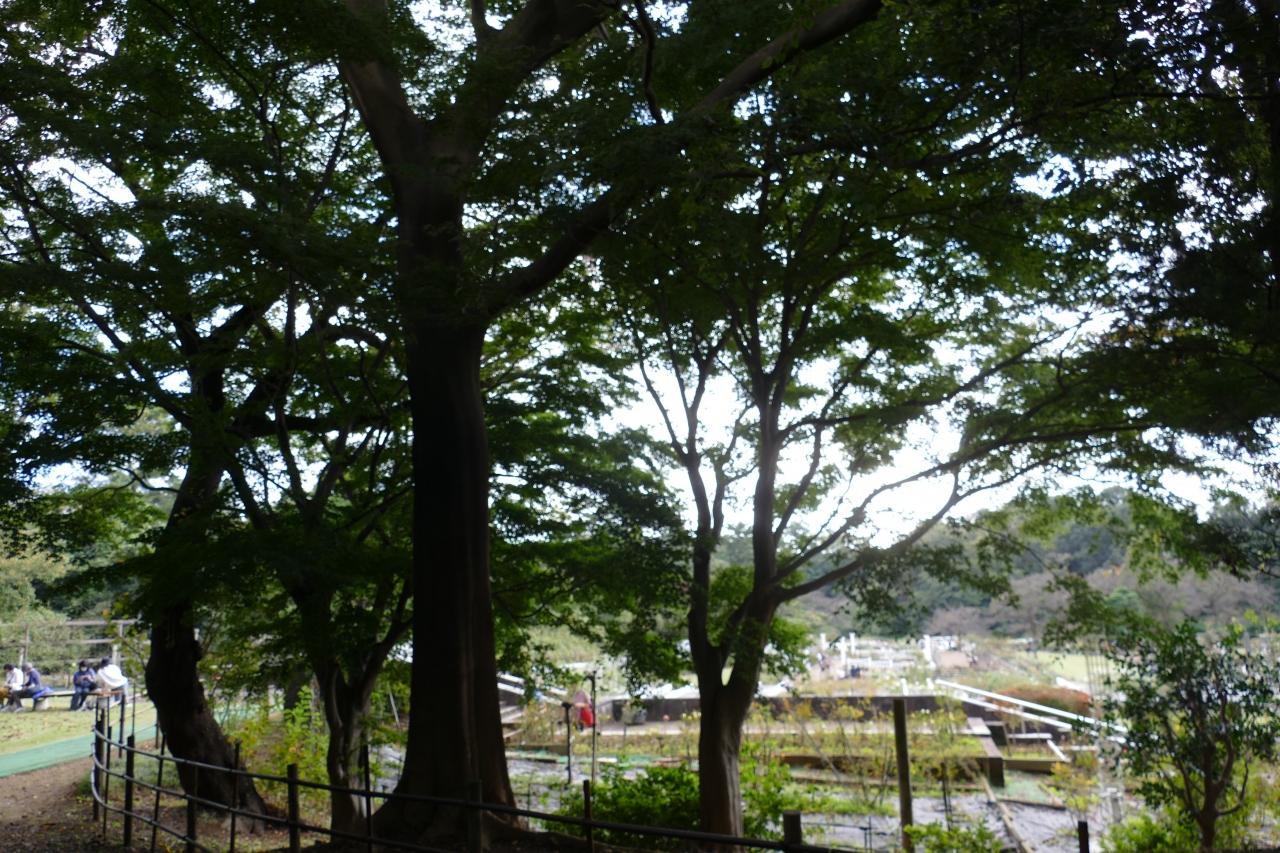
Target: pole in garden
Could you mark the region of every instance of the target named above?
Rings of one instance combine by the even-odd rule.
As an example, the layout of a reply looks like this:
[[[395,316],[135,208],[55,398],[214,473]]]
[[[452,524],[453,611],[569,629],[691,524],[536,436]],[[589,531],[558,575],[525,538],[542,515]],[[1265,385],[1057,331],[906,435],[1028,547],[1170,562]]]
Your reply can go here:
[[[1079,848],[1080,853],[1090,853],[1089,829],[1087,820],[1080,819],[1077,824],[1077,829]]]
[[[900,806],[900,821],[902,829],[902,848],[909,853],[914,850],[912,841],[905,829],[913,824],[912,800],[906,719],[906,697],[894,697],[893,702],[894,726]]]
[[[592,714],[591,772],[590,780],[592,785],[596,785],[597,770],[598,716],[597,691],[597,672],[593,670],[590,674],[591,690],[590,706]]]
[[[566,729],[566,763],[567,783],[572,786],[572,753],[571,749],[572,737],[572,727],[570,710],[573,706],[571,702],[565,701],[562,704],[564,712],[564,718]]]
[[[593,784],[592,780],[583,780],[584,814],[584,818],[586,822],[585,831],[587,842],[588,853],[595,853],[594,827],[593,820],[592,792]]]

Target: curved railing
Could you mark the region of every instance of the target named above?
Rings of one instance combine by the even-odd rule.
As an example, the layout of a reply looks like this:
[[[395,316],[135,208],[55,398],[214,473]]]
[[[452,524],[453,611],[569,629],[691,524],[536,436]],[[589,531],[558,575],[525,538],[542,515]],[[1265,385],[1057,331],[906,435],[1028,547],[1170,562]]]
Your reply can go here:
[[[184,843],[187,851],[236,851],[238,825],[247,819],[286,828],[291,852],[301,850],[302,834],[322,835],[334,841],[355,842],[373,849],[450,853],[444,849],[374,835],[372,823],[375,802],[396,801],[465,810],[468,851],[480,851],[486,848],[481,817],[485,813],[539,820],[545,824],[581,828],[586,849],[595,850],[597,832],[604,831],[691,842],[691,846],[775,850],[812,853],[834,849],[803,844],[799,812],[784,812],[784,841],[754,839],[688,830],[642,826],[592,819],[590,780],[583,783],[585,817],[577,818],[481,801],[478,783],[470,784],[467,798],[428,797],[373,790],[369,784],[367,754],[364,761],[365,788],[348,788],[299,779],[297,765],[289,765],[285,776],[251,772],[164,755],[163,739],[157,753],[138,748],[132,735],[115,739],[106,722],[108,714],[99,710],[93,742],[93,760],[90,782],[95,822],[101,821],[103,837],[107,834],[109,814],[120,816],[123,847],[133,846],[135,821],[151,828],[150,849],[154,852],[159,832]],[[287,816],[266,815],[221,803],[199,796],[199,778],[202,771],[231,777],[234,801],[243,780],[284,784],[287,791]],[[307,823],[301,816],[300,791],[307,789],[341,793],[362,798],[365,803],[365,833],[353,833]],[[198,815],[201,808],[229,816],[226,844],[209,847],[198,838]],[[183,800],[186,824],[180,831],[160,820],[162,796]],[[165,766],[192,768],[193,791],[164,785]],[[158,762],[155,783],[136,776],[137,758]],[[135,802],[140,789],[153,795],[150,816]],[[111,801],[110,790],[113,778],[125,786],[119,803]],[[112,766],[112,751],[124,759],[124,770]]]

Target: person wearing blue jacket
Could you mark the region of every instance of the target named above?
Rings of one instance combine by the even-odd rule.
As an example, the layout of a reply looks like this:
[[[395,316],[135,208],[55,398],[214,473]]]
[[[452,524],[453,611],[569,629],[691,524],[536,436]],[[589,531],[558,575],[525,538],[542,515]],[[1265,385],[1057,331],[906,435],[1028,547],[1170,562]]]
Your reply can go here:
[[[24,684],[22,688],[17,694],[19,700],[17,710],[23,710],[21,703],[21,698],[31,698],[33,702],[53,693],[52,689],[43,685],[39,671],[32,665],[24,663],[21,667],[24,677]]]
[[[86,659],[78,662],[78,670],[73,674],[72,683],[74,693],[71,699],[70,710],[88,710],[86,703],[87,697],[96,690],[96,672]]]

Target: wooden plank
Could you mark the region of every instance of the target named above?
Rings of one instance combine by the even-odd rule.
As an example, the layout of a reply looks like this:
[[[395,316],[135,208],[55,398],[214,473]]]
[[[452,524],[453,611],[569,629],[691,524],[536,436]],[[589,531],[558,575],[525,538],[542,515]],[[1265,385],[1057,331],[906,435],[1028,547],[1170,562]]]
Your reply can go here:
[[[995,794],[991,787],[984,782],[985,790],[990,802],[996,806],[1006,829],[1020,853],[1034,853],[1034,849],[1017,830],[1012,814],[1007,807]]]
[[[979,717],[968,717],[967,721],[969,733],[982,737],[991,737],[991,732],[985,721]]]

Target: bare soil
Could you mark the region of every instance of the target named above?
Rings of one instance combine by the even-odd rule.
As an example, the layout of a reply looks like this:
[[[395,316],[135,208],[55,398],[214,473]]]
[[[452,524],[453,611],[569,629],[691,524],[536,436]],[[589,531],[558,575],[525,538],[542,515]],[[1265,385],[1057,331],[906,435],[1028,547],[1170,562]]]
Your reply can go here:
[[[103,843],[100,836],[101,826],[93,826],[91,801],[80,784],[89,772],[90,762],[88,758],[36,771],[0,778],[0,815],[4,815],[0,847],[9,853],[78,853],[82,851],[121,850],[118,844]]]

